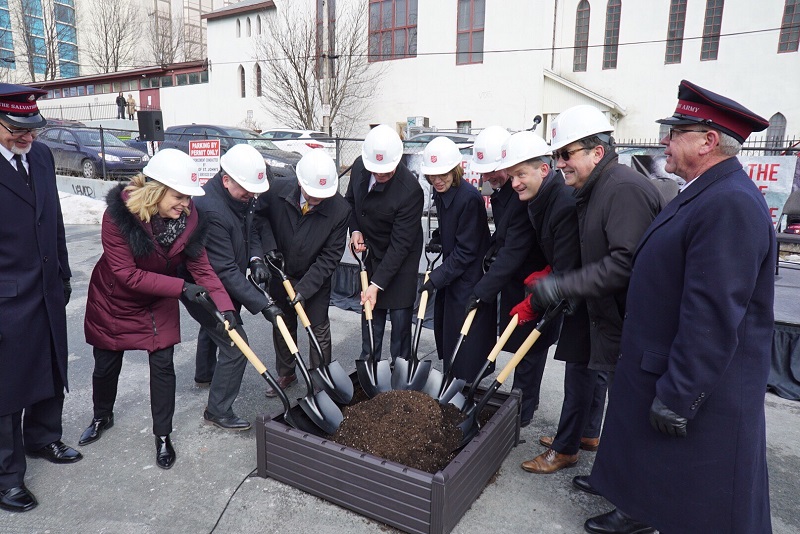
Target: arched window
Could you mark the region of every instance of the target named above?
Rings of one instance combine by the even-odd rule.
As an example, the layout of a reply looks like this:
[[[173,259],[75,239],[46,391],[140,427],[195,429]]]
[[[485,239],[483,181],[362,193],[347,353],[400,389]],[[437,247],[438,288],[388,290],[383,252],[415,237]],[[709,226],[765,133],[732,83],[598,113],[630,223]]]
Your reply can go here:
[[[264,96],[262,94],[262,73],[260,65],[256,63],[254,71],[255,83],[255,96],[258,97]]]
[[[256,22],[256,34],[259,35],[262,33],[262,22],[260,16],[261,15],[257,15]]]
[[[800,41],[800,0],[786,0],[784,10],[781,26],[778,51],[779,53],[792,52],[797,52]]]
[[[590,6],[588,0],[581,0],[578,5],[576,11],[575,34],[574,48],[573,71],[578,72],[587,70],[588,42],[590,14]]]
[[[603,69],[616,69],[617,65],[618,49],[621,14],[621,0],[609,0],[607,6],[604,45]]]
[[[236,37],[239,38],[241,37],[241,22],[238,18],[236,21]]]
[[[250,17],[247,17],[246,22],[246,33],[247,37],[250,37],[252,34],[252,28],[251,21]]]
[[[240,96],[245,99],[246,95],[246,77],[244,68],[240,65],[238,68],[239,77],[240,81]]]
[[[665,64],[681,63],[682,54],[682,48],[687,5],[687,0],[671,0],[670,5],[668,27],[668,31],[665,56]]]
[[[785,116],[779,112],[773,115],[769,120],[769,126],[766,132],[766,139],[767,147],[774,148],[778,148],[782,146],[786,132],[786,126],[787,122]],[[781,152],[778,150],[776,151],[772,151],[770,154],[777,155]]]

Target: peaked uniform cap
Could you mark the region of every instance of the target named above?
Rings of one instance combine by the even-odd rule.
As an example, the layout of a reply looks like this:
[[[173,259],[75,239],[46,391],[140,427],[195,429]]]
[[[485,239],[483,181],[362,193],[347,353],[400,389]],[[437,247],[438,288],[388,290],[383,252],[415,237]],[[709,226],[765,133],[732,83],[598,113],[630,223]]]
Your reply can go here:
[[[764,131],[769,125],[768,121],[740,104],[728,98],[703,88],[686,80],[682,80],[679,86],[678,97],[678,103],[673,116],[655,122],[670,125],[705,124],[731,136],[741,143],[753,132]]]
[[[48,93],[43,90],[21,85],[0,83],[0,118],[11,125],[20,128],[40,128],[46,125],[46,120],[41,115],[36,100]]]

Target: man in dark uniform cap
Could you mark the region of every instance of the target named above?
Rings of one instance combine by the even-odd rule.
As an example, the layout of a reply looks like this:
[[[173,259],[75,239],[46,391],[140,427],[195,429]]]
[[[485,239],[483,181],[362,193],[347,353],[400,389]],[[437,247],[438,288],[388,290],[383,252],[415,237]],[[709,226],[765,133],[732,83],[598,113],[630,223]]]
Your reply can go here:
[[[775,236],[766,202],[735,156],[750,133],[766,129],[769,122],[739,104],[684,80],[680,84],[676,114],[658,122],[672,126],[661,142],[666,148],[666,170],[687,180],[680,194],[658,215],[643,236],[634,257],[620,351],[602,441],[589,484],[619,508],[585,522],[587,532],[606,533],[678,532],[685,534],[717,532],[762,534],[771,532],[766,453],[764,401],[770,359],[773,319]]]
[[[25,455],[44,458],[55,463],[73,463],[83,458],[79,453],[61,442],[62,430],[61,422],[64,394],[67,384],[67,339],[65,307],[71,291],[66,242],[52,155],[47,147],[34,141],[35,129],[43,127],[47,122],[40,114],[35,100],[47,92],[19,85],[0,84],[0,213],[4,213],[4,221],[0,228],[0,508],[11,511],[28,511],[37,505],[36,497],[23,485],[26,466]]]

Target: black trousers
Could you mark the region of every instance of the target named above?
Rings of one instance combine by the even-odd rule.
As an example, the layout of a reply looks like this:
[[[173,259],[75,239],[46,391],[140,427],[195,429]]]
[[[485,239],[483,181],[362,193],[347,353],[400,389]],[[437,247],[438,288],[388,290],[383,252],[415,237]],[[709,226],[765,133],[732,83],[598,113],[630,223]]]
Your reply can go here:
[[[332,356],[332,341],[330,321],[328,318],[317,324],[312,324],[311,329],[319,344],[322,353],[319,353],[309,334],[310,356],[310,362],[304,362],[312,369],[318,368],[321,362],[330,363]],[[279,376],[288,376],[295,373],[295,360],[277,326],[272,328],[273,342],[276,353],[276,366]],[[284,321],[295,343],[297,342],[298,316],[292,311],[285,314]]]
[[[581,437],[595,438],[599,437],[605,402],[605,381],[598,378],[598,371],[589,369],[586,363],[578,363],[568,362],[565,369],[564,392],[564,398],[557,432],[552,447],[557,452],[570,455],[579,453]]]
[[[390,351],[392,363],[398,357],[409,359],[411,355],[412,333],[411,327],[412,323],[413,307],[395,309],[373,309],[373,334],[375,345],[375,359],[381,359],[383,338],[384,336],[387,312],[391,323],[391,332]],[[370,352],[370,346],[369,327],[362,313],[362,344],[361,359],[366,358]]]
[[[543,344],[540,346],[534,345],[534,350],[529,351],[517,366],[514,372],[513,383],[512,388],[517,388],[521,390],[522,394],[520,413],[520,419],[521,423],[529,422],[538,408],[540,395],[540,389],[548,353],[550,346]]]
[[[159,436],[166,435],[172,433],[172,422],[175,406],[176,380],[173,361],[174,347],[168,347],[163,349],[149,353],[151,410],[153,422],[153,434]],[[92,378],[94,418],[106,417],[112,414],[116,398],[119,377],[122,366],[124,351],[115,351],[93,348],[95,365]]]

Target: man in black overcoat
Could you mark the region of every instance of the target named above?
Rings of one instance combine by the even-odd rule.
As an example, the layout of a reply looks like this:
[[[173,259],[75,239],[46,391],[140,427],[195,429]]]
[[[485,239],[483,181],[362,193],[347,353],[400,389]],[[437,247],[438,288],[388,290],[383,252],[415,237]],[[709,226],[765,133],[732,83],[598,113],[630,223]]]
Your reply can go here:
[[[0,508],[11,511],[28,511],[38,505],[37,500],[24,483],[26,455],[43,458],[55,463],[72,463],[82,459],[81,454],[62,443],[62,412],[67,379],[67,336],[65,307],[71,292],[67,247],[52,154],[46,146],[34,141],[36,129],[44,126],[46,121],[40,114],[35,100],[47,92],[18,85],[0,84],[0,188],[0,208],[4,221],[0,228]]]

